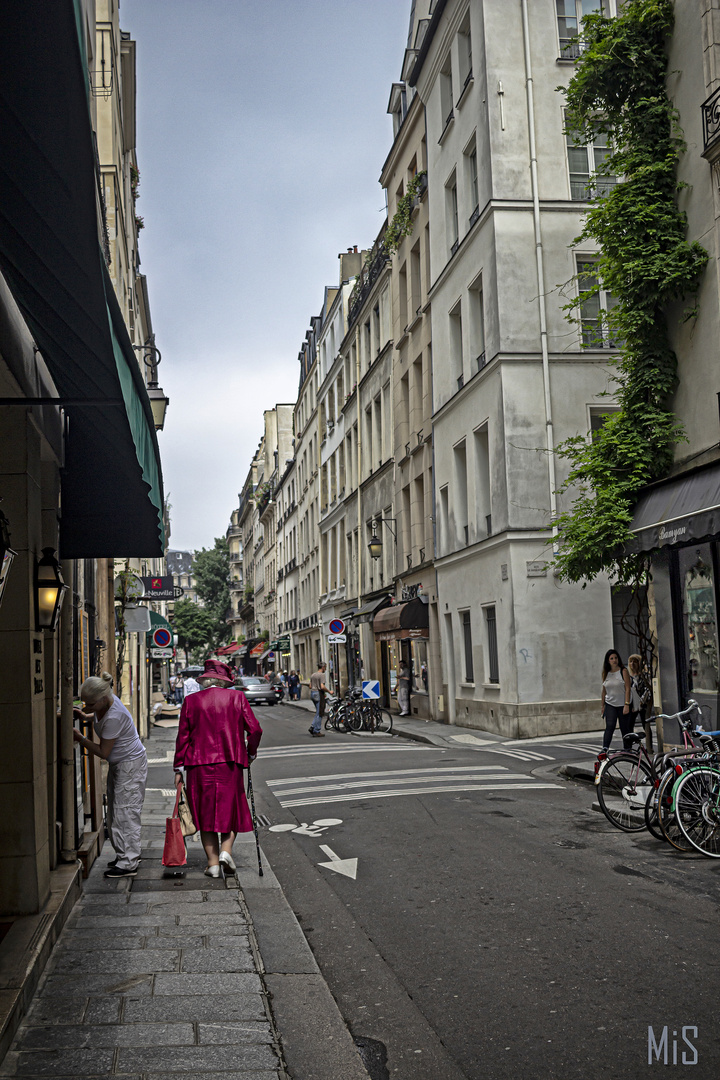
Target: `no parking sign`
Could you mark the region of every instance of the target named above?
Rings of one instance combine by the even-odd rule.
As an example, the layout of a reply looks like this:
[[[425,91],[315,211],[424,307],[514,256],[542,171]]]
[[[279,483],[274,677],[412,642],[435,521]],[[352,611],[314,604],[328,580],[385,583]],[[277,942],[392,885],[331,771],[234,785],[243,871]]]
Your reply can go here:
[[[158,648],[169,648],[172,644],[172,633],[167,627],[161,626],[155,629],[152,634],[152,638],[154,645]]]

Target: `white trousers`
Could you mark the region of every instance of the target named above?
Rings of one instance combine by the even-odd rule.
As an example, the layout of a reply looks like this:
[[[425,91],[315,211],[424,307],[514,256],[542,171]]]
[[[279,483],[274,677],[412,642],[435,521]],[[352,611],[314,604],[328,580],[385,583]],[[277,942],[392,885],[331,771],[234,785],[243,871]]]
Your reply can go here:
[[[117,866],[121,869],[136,869],[141,855],[141,815],[144,802],[148,768],[146,753],[140,756],[110,765],[107,780],[107,822],[110,839],[117,856]]]
[[[397,693],[399,708],[401,714],[409,714],[409,706],[410,696],[408,687],[404,684],[399,684]]]

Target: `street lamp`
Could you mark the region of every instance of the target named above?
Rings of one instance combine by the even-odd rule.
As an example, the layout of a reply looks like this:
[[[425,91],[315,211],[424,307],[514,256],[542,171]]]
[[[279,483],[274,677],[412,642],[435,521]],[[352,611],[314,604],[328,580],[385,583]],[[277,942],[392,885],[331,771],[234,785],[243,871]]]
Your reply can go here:
[[[2,598],[11,566],[16,553],[10,546],[9,521],[1,510],[0,513],[0,603],[2,602]]]
[[[383,549],[383,542],[381,537],[377,535],[376,526],[373,524],[373,532],[368,545],[371,558],[376,560],[381,558]]]
[[[162,430],[164,425],[165,416],[169,400],[158,383],[157,368],[162,359],[161,354],[154,344],[154,334],[143,345],[133,345],[134,349],[142,353],[142,358],[147,370],[147,391],[151,407],[155,429]]]
[[[36,631],[47,630],[52,632],[56,629],[64,595],[68,588],[62,577],[59,563],[55,555],[54,547],[45,547],[43,551],[43,557],[35,566],[35,579],[34,583],[36,626]]]
[[[391,518],[379,518],[374,521],[372,527],[373,531],[368,544],[368,548],[371,558],[375,560],[381,558],[383,549],[383,542],[381,537],[377,533],[377,522],[379,521],[387,526],[397,544],[397,538],[396,533],[389,523],[391,522],[395,523],[397,519]]]

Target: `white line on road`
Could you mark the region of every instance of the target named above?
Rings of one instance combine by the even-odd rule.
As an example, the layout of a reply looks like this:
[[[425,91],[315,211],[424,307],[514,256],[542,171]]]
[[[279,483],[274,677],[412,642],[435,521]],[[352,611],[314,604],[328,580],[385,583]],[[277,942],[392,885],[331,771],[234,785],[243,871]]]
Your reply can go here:
[[[384,784],[393,783],[397,785],[404,785],[421,784],[430,785],[444,779],[446,783],[450,782],[488,780],[521,780],[530,779],[521,774],[504,772],[500,773],[480,776],[466,774],[456,777],[420,777],[394,778],[390,780],[387,776],[381,779],[359,780],[331,784],[325,783],[310,787],[286,787],[272,792],[280,799],[285,796],[310,792],[316,793],[323,791],[327,791],[376,787]]]
[[[536,760],[554,760],[553,756],[542,754],[532,751],[493,749],[488,748],[483,752],[495,754],[501,754],[505,756],[509,756],[519,760],[531,761]]]
[[[422,769],[384,770],[380,772],[371,772],[367,771],[341,774],[326,774],[302,777],[293,777],[266,781],[269,787],[273,787],[296,783],[336,780],[370,777],[384,777],[388,778],[408,775],[420,777],[426,775],[431,777],[444,776],[450,777],[453,773],[466,775],[472,772],[486,772],[492,770],[507,771],[505,766],[481,765],[483,766],[469,766],[441,767]]]
[[[415,743],[410,743],[402,745],[362,746],[335,747],[329,746],[307,748],[289,748],[264,751],[260,748],[260,757],[264,759],[275,758],[279,759],[313,755],[321,756],[330,755],[358,753],[417,752],[443,748],[432,747]]]
[[[322,803],[332,803],[413,795],[424,795],[430,793],[440,793],[468,791],[557,788],[562,785],[547,783],[538,783],[531,782],[525,783],[482,784],[449,786],[424,787],[399,791],[393,790],[374,792],[363,792],[333,796],[288,800],[279,800],[284,808]]]

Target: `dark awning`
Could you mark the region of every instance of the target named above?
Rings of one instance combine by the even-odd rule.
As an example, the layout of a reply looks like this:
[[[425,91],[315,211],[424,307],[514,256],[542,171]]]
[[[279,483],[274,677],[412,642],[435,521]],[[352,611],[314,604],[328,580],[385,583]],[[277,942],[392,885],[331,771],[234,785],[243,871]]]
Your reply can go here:
[[[677,546],[701,540],[720,537],[720,462],[656,484],[643,494],[636,505],[630,529],[635,539],[625,546],[629,553],[648,551],[665,546]]]
[[[161,556],[164,545],[162,477],[159,452],[149,399],[107,269],[100,242],[98,209],[100,202],[94,138],[90,120],[86,59],[80,31],[82,12],[78,0],[25,0],[3,4],[0,40],[0,268],[29,327],[56,386],[60,398],[94,403],[68,406],[69,425],[62,485],[61,558]]]
[[[427,637],[429,624],[428,607],[422,600],[416,598],[409,601],[383,608],[376,614],[373,624],[374,633],[385,639],[395,638],[422,637]]]
[[[386,606],[392,602],[392,595],[386,594],[381,597],[367,602],[360,607],[356,609],[349,615],[343,616],[361,622],[370,622],[377,611]]]

